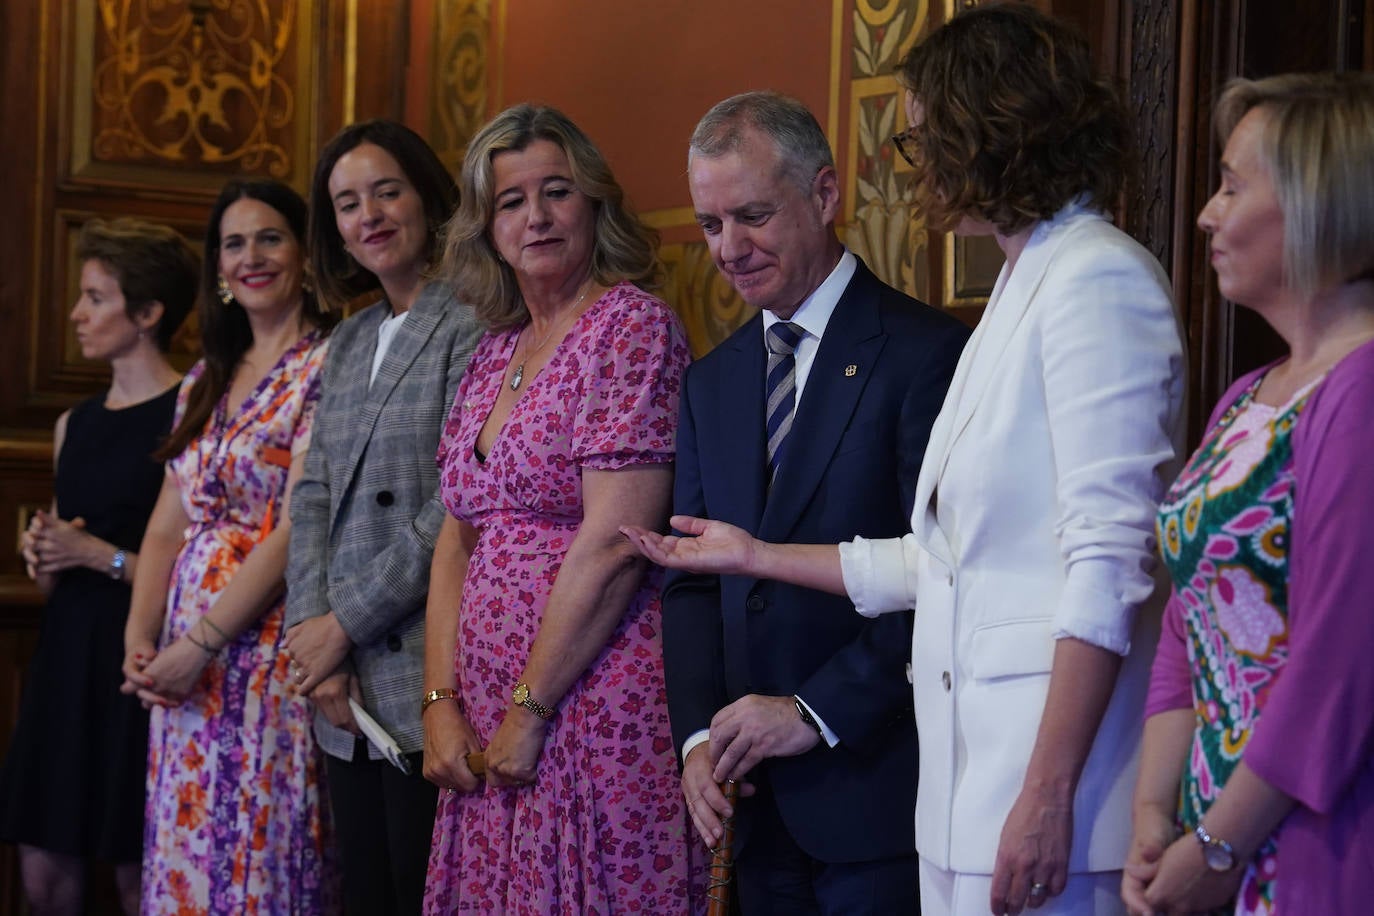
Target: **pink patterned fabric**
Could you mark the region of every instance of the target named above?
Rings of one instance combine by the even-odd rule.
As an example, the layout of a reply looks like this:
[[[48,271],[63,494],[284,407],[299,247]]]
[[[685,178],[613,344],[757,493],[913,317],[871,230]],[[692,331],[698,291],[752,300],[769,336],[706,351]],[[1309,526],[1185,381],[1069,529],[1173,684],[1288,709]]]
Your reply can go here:
[[[582,519],[581,469],[612,470],[673,460],[679,385],[689,356],[680,324],[665,304],[628,284],[619,284],[586,310],[540,374],[527,385],[485,461],[474,457],[475,440],[504,383],[519,328],[484,336],[468,366],[440,446],[441,486],[449,511],[476,526],[480,535],[465,578],[455,661],[462,708],[482,743],[489,741],[508,707],[511,690],[522,671],[553,583]],[[427,883],[425,913],[442,914],[468,910],[510,914],[595,913],[681,914],[703,910],[704,850],[692,835],[678,780],[668,721],[660,635],[660,570],[644,581],[603,653],[568,691],[550,727],[534,785],[440,796]]]
[[[283,606],[280,601],[210,662],[196,691],[180,707],[152,710],[141,910],[145,914],[319,914],[339,911],[328,809],[322,795],[322,765],[312,734],[309,703],[288,691],[287,659],[278,651],[283,634]],[[201,436],[170,463],[191,523],[172,573],[161,645],[166,645],[190,628],[209,608],[248,555],[280,519],[290,458],[307,444],[327,345],[318,333],[309,334],[287,352],[237,411],[229,415],[222,400]],[[204,369],[199,363],[184,380],[175,413],[179,422],[192,384]]]

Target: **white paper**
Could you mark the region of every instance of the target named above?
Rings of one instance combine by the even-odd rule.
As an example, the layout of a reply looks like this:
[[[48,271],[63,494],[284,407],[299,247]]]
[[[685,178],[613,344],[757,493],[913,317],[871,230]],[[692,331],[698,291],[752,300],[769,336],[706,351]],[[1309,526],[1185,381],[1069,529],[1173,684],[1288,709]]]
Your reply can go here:
[[[411,775],[412,770],[394,738],[355,700],[350,697],[349,704],[355,720],[366,738],[377,748],[388,761],[407,775]]]

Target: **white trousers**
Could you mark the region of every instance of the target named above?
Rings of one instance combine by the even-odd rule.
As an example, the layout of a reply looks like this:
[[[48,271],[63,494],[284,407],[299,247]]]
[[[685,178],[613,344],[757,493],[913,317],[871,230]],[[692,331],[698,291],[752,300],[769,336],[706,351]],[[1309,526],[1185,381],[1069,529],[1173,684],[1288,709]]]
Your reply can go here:
[[[921,857],[919,865],[922,916],[990,916],[992,875],[958,873],[937,868]],[[1041,907],[1023,910],[1024,916],[1117,916],[1126,912],[1120,893],[1122,872],[1070,873],[1064,894],[1048,899]]]

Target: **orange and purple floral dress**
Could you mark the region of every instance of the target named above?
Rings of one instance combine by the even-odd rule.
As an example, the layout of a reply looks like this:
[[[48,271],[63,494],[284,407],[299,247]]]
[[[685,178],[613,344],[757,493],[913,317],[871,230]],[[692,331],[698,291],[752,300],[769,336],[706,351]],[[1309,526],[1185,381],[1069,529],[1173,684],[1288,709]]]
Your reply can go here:
[[[287,658],[279,651],[284,634],[281,600],[209,662],[196,689],[180,707],[152,709],[142,888],[143,914],[321,914],[339,910],[330,822],[320,757],[311,733],[312,710],[306,700],[288,691]],[[305,451],[317,399],[326,346],[323,336],[313,331],[288,350],[238,409],[231,412],[222,398],[201,436],[170,462],[190,524],[172,573],[160,646],[171,643],[199,620],[252,551],[280,519],[291,457]],[[191,386],[204,370],[198,363],[184,379],[176,408],[179,422]]]

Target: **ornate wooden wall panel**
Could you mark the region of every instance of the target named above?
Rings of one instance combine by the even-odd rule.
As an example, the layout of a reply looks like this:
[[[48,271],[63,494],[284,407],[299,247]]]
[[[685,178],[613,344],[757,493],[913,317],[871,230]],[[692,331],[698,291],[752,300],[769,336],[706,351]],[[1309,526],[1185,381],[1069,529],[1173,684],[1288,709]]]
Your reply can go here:
[[[227,176],[248,173],[283,179],[304,192],[319,144],[351,114],[399,116],[404,87],[405,23],[392,17],[401,4],[386,0],[100,0],[0,3],[0,118],[7,139],[0,151],[0,194],[6,201],[6,244],[0,246],[0,337],[7,341],[9,359],[0,362],[0,752],[8,743],[22,669],[32,649],[41,601],[17,557],[17,538],[29,512],[51,500],[51,429],[57,413],[106,384],[105,369],[81,358],[67,322],[78,275],[73,253],[76,231],[91,216],[134,215],[170,223],[198,245],[209,203]],[[19,912],[19,885],[11,851],[0,852],[0,916]],[[355,90],[344,92],[362,60],[396,62]],[[178,340],[183,366],[191,359],[189,331]]]
[[[491,25],[491,0],[449,0],[437,3],[434,11],[428,139],[446,165],[456,174],[471,137],[485,121],[488,107],[489,44]]]

